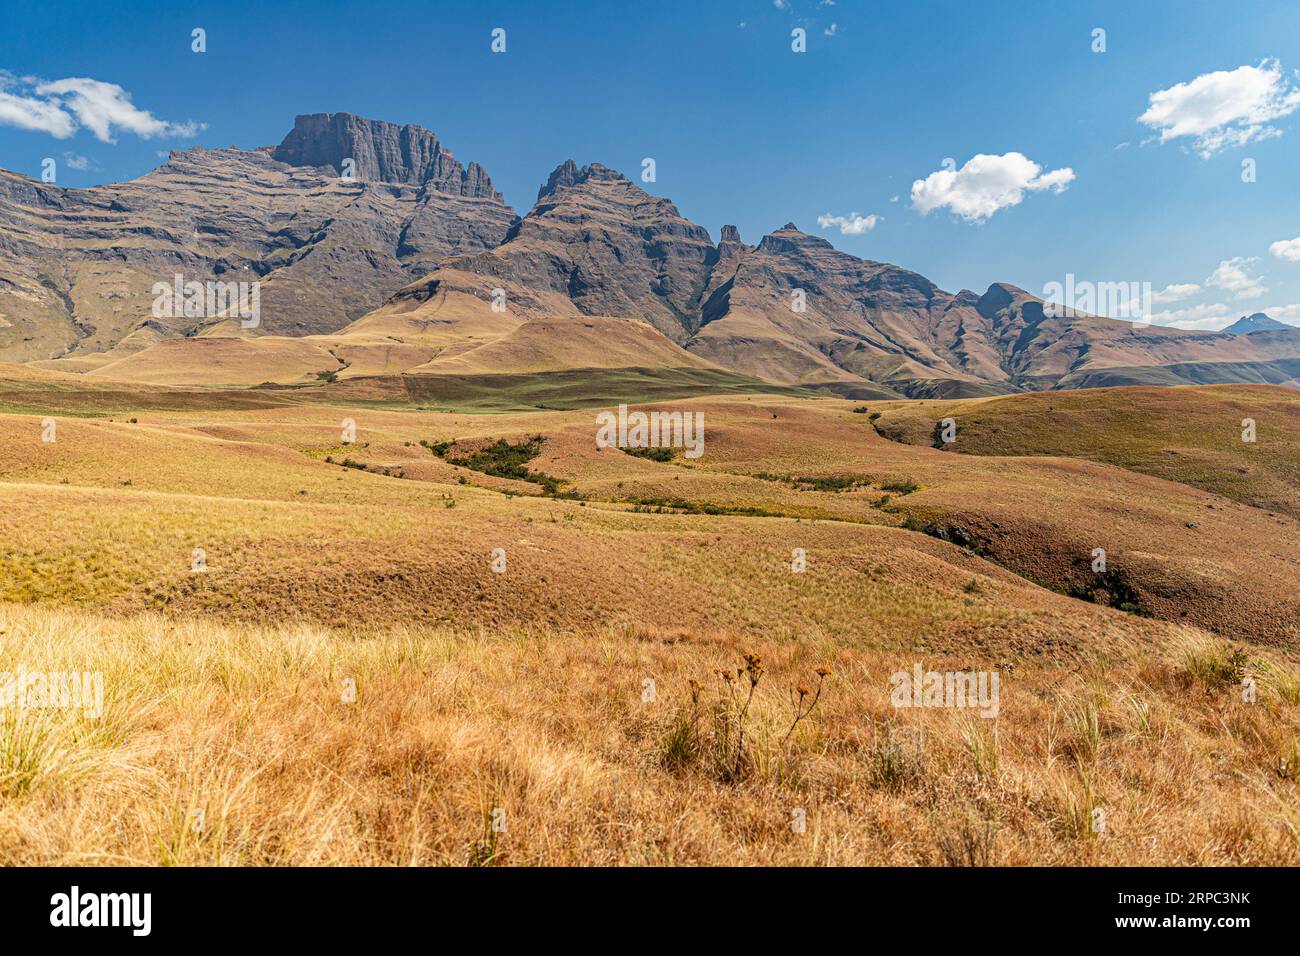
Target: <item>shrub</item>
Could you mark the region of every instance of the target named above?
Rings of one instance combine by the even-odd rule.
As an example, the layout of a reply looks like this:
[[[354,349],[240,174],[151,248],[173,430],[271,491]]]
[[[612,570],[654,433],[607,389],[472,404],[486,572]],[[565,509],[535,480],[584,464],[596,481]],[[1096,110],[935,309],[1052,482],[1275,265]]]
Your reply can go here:
[[[620,449],[626,454],[635,457],[651,460],[662,463],[671,462],[675,456],[675,450],[668,447],[659,447],[633,448],[629,447]]]

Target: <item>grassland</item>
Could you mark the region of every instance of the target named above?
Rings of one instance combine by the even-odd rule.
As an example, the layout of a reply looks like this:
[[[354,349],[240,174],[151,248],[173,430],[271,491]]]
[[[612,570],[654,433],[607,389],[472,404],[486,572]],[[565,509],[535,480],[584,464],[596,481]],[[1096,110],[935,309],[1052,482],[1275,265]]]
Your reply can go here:
[[[1253,654],[1248,667],[1274,675],[1253,705],[1241,701],[1237,686],[1213,675],[1226,650],[1191,633],[1167,633],[1158,648],[1104,627],[1076,661],[1023,659],[1008,675],[995,721],[954,710],[896,710],[889,701],[888,675],[913,663],[910,655],[847,646],[831,637],[745,642],[719,630],[594,627],[582,630],[386,628],[378,633],[310,627],[231,627],[159,616],[115,618],[11,607],[0,610],[4,658],[104,672],[105,714],[93,722],[75,711],[26,710],[5,717],[0,763],[0,860],[7,864],[474,864],[1294,864],[1300,861],[1296,776],[1299,701],[1295,673],[1270,670]],[[714,671],[743,665],[741,654],[761,654],[763,671],[746,723],[750,743],[740,770],[710,758],[713,723],[734,708]],[[793,729],[797,684],[817,685],[816,668],[829,668],[818,707]],[[924,658],[927,668],[970,667],[971,658],[937,653]]]
[[[1300,392],[1291,389],[1256,385],[1221,385],[1204,387],[1098,389],[1059,393],[1040,393],[961,401],[882,405],[877,427],[883,435],[914,444],[932,445],[934,422],[952,416],[959,424],[959,438],[948,450],[968,454],[1004,456],[1065,456],[1102,462],[1197,487],[1261,509],[1300,518]],[[1246,421],[1255,422],[1253,441],[1242,440]]]
[[[107,701],[101,718],[57,709],[0,709],[0,862],[121,864],[1276,863],[1300,863],[1300,616],[1294,591],[1300,536],[1294,516],[1110,458],[1020,447],[966,456],[882,437],[892,428],[920,428],[941,402],[871,404],[876,421],[845,400],[741,392],[673,401],[706,416],[705,456],[658,460],[595,447],[592,410],[422,410],[358,390],[363,378],[302,390],[210,390],[114,385],[111,411],[67,382],[3,380],[0,398],[21,394],[25,414],[0,414],[0,669],[102,671]],[[932,670],[999,671],[1002,709],[992,720],[961,709],[897,709],[890,704],[890,675],[920,663]],[[1169,389],[1210,432],[1253,409],[1262,446],[1280,436],[1286,393]],[[759,655],[761,675],[737,746],[746,655]],[[1154,441],[1139,420],[1114,419],[1107,433],[1116,446]],[[1086,561],[1095,545],[1107,547],[1114,577],[1088,580]],[[1233,448],[1197,467],[1237,468]],[[56,418],[57,440],[41,441],[46,417]],[[1243,699],[1244,678],[1257,682],[1257,700]]]

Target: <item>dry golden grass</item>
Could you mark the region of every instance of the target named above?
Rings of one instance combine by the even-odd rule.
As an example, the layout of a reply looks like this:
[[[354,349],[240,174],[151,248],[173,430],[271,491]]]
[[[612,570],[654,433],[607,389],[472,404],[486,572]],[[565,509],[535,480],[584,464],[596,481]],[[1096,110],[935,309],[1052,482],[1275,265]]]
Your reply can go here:
[[[103,671],[105,714],[0,708],[0,863],[397,864],[1299,863],[1300,677],[1293,584],[1300,539],[1295,522],[1191,487],[1088,461],[958,455],[886,441],[847,402],[748,395],[676,402],[706,412],[705,457],[661,463],[594,446],[593,411],[474,414],[248,401],[244,394],[152,389],[116,397],[109,417],[74,417],[89,393],[59,392],[58,441],[41,443],[41,415],[0,415],[0,669]],[[1049,591],[989,559],[1054,583],[1099,539],[1154,597],[1162,619],[1137,616]],[[888,677],[917,663],[938,671],[999,671],[1002,712],[990,721],[963,709],[895,710]],[[546,439],[530,467],[560,478],[583,501],[541,497],[537,485],[455,467],[419,444],[538,435]],[[986,554],[906,528],[919,515],[991,534]],[[746,654],[760,654],[763,670],[738,749]],[[341,444],[342,419],[356,421],[357,443]],[[207,572],[191,571],[192,548],[205,549]],[[495,547],[507,550],[508,572],[491,570]],[[1203,627],[1262,642],[1232,645]],[[1255,703],[1241,699],[1244,677],[1259,685]],[[807,571],[791,572],[795,548],[806,550]],[[341,700],[343,679],[356,680],[356,702]],[[1093,833],[1093,809],[1105,810],[1106,832]],[[676,501],[733,513],[690,513]],[[817,666],[831,668],[817,698]]]
[[[1011,456],[1035,455],[1068,456],[1108,463],[1203,489],[1244,504],[1300,519],[1300,495],[1295,478],[1300,455],[1300,391],[1287,387],[1263,385],[1224,385],[1220,386],[1123,388],[1024,394],[981,399],[872,404],[882,412],[875,427],[893,439],[930,447],[936,422],[951,415],[959,424],[958,439],[947,450],[965,454]],[[1243,442],[1243,420],[1255,421],[1255,441]]]
[[[897,710],[890,704],[888,676],[917,662],[911,655],[845,647],[831,641],[746,642],[708,631],[638,629],[466,631],[410,629],[333,632],[314,627],[246,628],[145,616],[122,619],[6,606],[0,613],[0,661],[5,669],[103,671],[106,707],[98,721],[68,710],[13,710],[0,721],[0,862],[7,864],[950,864],[1296,864],[1300,859],[1295,758],[1300,715],[1291,665],[1250,651],[1245,670],[1264,675],[1256,703],[1244,703],[1236,685],[1200,675],[1188,660],[1228,653],[1190,631],[1161,649],[1123,638],[1098,643],[1076,670],[1026,660],[1002,675],[1001,712],[994,720],[961,710]],[[738,775],[673,747],[674,730],[695,711],[706,721],[721,698],[716,669],[742,667],[744,653],[761,653],[763,671],[746,724],[746,758]],[[789,734],[798,684],[816,685],[819,665],[830,669],[818,707]],[[963,662],[935,655],[924,666],[946,670]],[[1093,832],[1094,808],[1105,810],[1105,832]],[[343,699],[347,678],[355,681],[355,702]],[[804,833],[790,826],[802,809]]]

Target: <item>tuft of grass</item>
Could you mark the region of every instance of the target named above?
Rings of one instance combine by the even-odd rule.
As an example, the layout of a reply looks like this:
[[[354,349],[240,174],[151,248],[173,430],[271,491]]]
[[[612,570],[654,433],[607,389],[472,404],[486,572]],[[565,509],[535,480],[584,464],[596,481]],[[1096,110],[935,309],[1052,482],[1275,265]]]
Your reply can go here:
[[[1102,734],[1099,710],[1096,702],[1093,698],[1073,699],[1065,701],[1064,710],[1067,726],[1072,736],[1067,745],[1069,751],[1081,762],[1091,762],[1096,758],[1101,746]]]
[[[1193,680],[1213,689],[1222,689],[1228,686],[1241,684],[1246,675],[1246,669],[1249,659],[1244,651],[1222,642],[1190,644],[1185,650],[1183,660],[1185,671]]]
[[[1001,757],[999,733],[995,720],[989,730],[984,727],[989,721],[963,713],[960,719],[960,729],[977,777],[984,780],[996,780],[999,774]]]
[[[947,830],[940,835],[937,845],[944,865],[951,867],[985,867],[991,865],[995,830],[990,819],[976,819],[967,814],[955,830]]]
[[[1294,670],[1268,660],[1261,660],[1256,663],[1261,687],[1275,695],[1279,701],[1289,705],[1300,704],[1300,675]]]
[[[926,776],[927,760],[923,733],[918,730],[915,736],[901,733],[892,723],[885,723],[877,727],[876,739],[871,751],[870,771],[873,784],[880,789],[897,794],[918,784]]]

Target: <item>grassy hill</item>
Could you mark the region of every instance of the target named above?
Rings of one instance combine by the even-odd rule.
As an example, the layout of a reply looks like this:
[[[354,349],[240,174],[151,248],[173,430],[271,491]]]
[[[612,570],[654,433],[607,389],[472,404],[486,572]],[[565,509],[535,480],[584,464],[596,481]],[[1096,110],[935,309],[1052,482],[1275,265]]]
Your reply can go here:
[[[1300,518],[1300,486],[1296,482],[1300,451],[1300,390],[1264,385],[1224,385],[1200,387],[1116,389],[1035,393],[968,401],[873,405],[882,412],[875,424],[881,435],[912,444],[933,446],[935,422],[950,416],[958,422],[958,439],[946,449],[963,454],[1068,456],[1102,462],[1200,488],[1255,507]],[[1255,421],[1255,441],[1243,442],[1243,423],[1247,418]]]
[[[1097,461],[1025,454],[960,455],[882,438],[857,402],[743,390],[675,398],[660,407],[705,414],[704,457],[657,460],[595,445],[592,403],[654,377],[569,379],[571,408],[490,410],[542,397],[529,386],[439,393],[448,411],[382,398],[392,381],[362,378],[299,389],[187,389],[103,382],[46,372],[0,376],[0,400],[26,409],[0,418],[0,670],[76,669],[104,674],[104,715],[45,708],[0,711],[0,863],[350,864],[705,863],[1300,863],[1295,807],[1300,734],[1300,638],[1293,582],[1300,546],[1297,522],[1195,487]],[[918,664],[937,671],[998,671],[1002,690],[996,720],[955,708],[895,709],[889,678]],[[1272,421],[1274,393],[1233,396],[1262,423]],[[1086,560],[1100,542],[1114,573],[1090,580]],[[528,450],[504,470],[487,465],[496,446]],[[754,704],[742,719],[737,697],[758,673]],[[904,411],[953,403],[882,406],[880,424]],[[1204,403],[1195,390],[1170,390],[1194,410]],[[1255,704],[1241,699],[1246,675],[1260,688]],[[1107,811],[1105,835],[1090,828],[1094,808]],[[55,418],[56,441],[42,442],[43,418]]]

